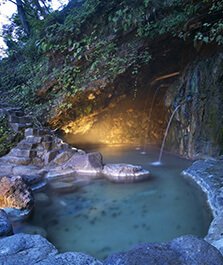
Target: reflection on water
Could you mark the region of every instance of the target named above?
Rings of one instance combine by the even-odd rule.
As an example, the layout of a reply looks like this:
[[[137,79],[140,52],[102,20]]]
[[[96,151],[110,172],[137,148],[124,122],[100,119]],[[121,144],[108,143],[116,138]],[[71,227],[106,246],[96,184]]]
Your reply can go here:
[[[157,158],[158,150],[155,149],[147,150],[146,155],[141,155],[139,151],[134,148],[114,147],[100,147],[99,150],[104,156],[106,162],[125,162],[143,165],[147,169],[151,170],[153,176],[150,181],[134,184],[115,184],[100,180],[83,187],[72,193],[61,194],[57,193],[49,192],[50,202],[43,204],[44,200],[38,203],[32,223],[45,229],[49,240],[61,251],[79,251],[88,253],[101,259],[114,252],[126,250],[140,242],[155,242],[166,241],[178,236],[186,234],[191,234],[199,236],[204,236],[207,232],[208,227],[211,220],[210,213],[205,205],[205,200],[196,187],[192,186],[180,175],[181,170],[189,166],[192,163],[169,154],[164,154],[163,161],[163,165],[159,167],[154,167],[149,164]]]

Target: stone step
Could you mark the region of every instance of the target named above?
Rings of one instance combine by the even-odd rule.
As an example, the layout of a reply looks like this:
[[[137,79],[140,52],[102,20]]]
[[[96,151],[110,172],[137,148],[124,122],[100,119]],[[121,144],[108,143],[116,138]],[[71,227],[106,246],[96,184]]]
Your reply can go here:
[[[53,181],[61,179],[71,179],[73,180],[75,178],[76,174],[77,173],[73,170],[69,169],[65,170],[59,169],[55,170],[51,169],[46,175],[46,177],[49,181]]]
[[[8,155],[5,156],[1,159],[7,163],[13,163],[17,165],[28,165],[31,161],[31,159],[26,157],[19,157]]]
[[[33,122],[32,117],[28,116],[18,116],[13,113],[13,114],[9,116],[9,123],[18,123],[22,124],[31,123]]]
[[[48,165],[52,160],[56,158],[56,157],[59,153],[59,150],[55,149],[54,150],[47,152],[44,157],[44,161],[45,165]]]
[[[13,168],[13,175],[18,175],[23,177],[24,176],[25,178],[29,178],[29,182],[34,183],[38,182],[39,181],[44,178],[46,172],[42,170],[41,169],[41,168],[36,166],[30,165],[28,166],[17,166]]]
[[[28,136],[24,141],[28,142],[26,143],[36,144],[40,144],[42,141],[42,137],[32,136]]]
[[[17,117],[21,117],[25,116],[25,115],[24,111],[20,110],[22,111],[15,111],[13,114]]]
[[[22,149],[30,150],[32,149],[36,149],[38,145],[39,144],[33,143],[31,143],[25,140],[23,140],[19,142],[17,146],[17,148]]]
[[[30,150],[24,149],[14,148],[10,151],[9,155],[18,157],[31,158],[35,157],[37,155],[37,151],[34,149]]]
[[[24,111],[23,113],[22,109],[18,108],[0,108],[0,116],[5,115],[9,116],[8,117],[12,116],[23,117],[24,115]]]
[[[7,111],[6,113],[5,109],[0,109],[0,116],[2,116],[7,115]]]
[[[45,135],[42,137],[42,138],[44,142],[53,142],[55,139],[56,138],[49,134]]]
[[[5,176],[10,175],[12,174],[14,165],[9,163],[5,163],[5,161],[1,159],[0,160],[0,177],[1,177]]]
[[[18,132],[23,129],[27,128],[32,127],[32,123],[23,123],[25,124],[21,123],[10,123],[10,127],[16,132]]]
[[[25,137],[34,136],[42,136],[47,135],[51,132],[49,131],[51,130],[45,129],[29,128],[25,130]]]
[[[5,113],[4,114],[10,115],[18,111],[22,111],[22,108],[18,107],[6,107],[4,108],[5,107],[1,108],[1,111]]]
[[[22,111],[22,108],[20,107],[7,107],[5,108],[8,113],[10,114],[16,111]]]
[[[43,149],[43,150],[50,151],[54,148],[52,141],[45,141],[42,143]]]
[[[0,109],[4,108],[8,108],[9,106],[10,105],[3,102],[1,102],[0,105]],[[4,92],[0,95],[2,96],[3,94],[6,95],[7,93],[8,92]]]

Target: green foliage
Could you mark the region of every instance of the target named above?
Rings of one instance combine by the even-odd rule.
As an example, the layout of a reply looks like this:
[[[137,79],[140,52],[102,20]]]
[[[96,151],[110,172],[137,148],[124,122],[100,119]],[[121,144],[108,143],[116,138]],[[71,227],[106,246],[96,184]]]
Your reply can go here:
[[[221,15],[223,8],[223,1],[217,1],[205,0],[201,1],[181,0],[141,0],[137,1],[131,0],[124,0],[120,1],[114,0],[109,1],[103,0],[86,0],[82,7],[59,12],[54,12],[46,16],[44,20],[34,19],[29,19],[29,23],[33,29],[31,37],[27,38],[22,32],[16,15],[12,20],[12,24],[5,27],[4,36],[10,47],[8,51],[9,58],[2,60],[0,64],[0,89],[10,91],[11,100],[27,108],[35,109],[35,113],[40,115],[44,111],[48,113],[52,107],[69,110],[73,107],[69,97],[74,95],[84,88],[86,84],[94,80],[106,78],[113,80],[119,75],[124,73],[128,70],[136,80],[142,65],[149,64],[152,57],[150,50],[146,45],[150,39],[158,39],[163,35],[178,37],[189,41],[196,46],[212,43],[223,45],[223,22]],[[56,80],[55,84],[46,93],[41,99],[36,96],[49,80]],[[143,47],[139,49],[141,43],[145,43]],[[92,112],[88,107],[85,112]]]
[[[10,129],[8,125],[7,118],[6,116],[1,116],[0,119],[0,156],[2,156],[9,152],[12,147],[17,143],[20,138],[20,135],[15,135],[11,129]]]
[[[136,25],[137,21],[136,18],[135,20],[136,15],[133,8],[126,6],[126,7],[124,6],[123,8],[118,10],[113,14],[109,16],[109,22],[114,31],[114,32],[118,32],[118,30],[122,30],[125,32],[129,30]]]
[[[79,72],[80,71],[78,67],[74,67],[66,65],[65,64],[61,71],[57,76],[57,80],[58,80],[60,85],[64,91],[67,91],[71,93],[76,94],[74,93],[79,90],[78,89],[76,86],[75,81],[76,76]]]
[[[211,24],[207,23],[204,23],[202,26],[201,31],[196,32],[195,36],[194,37],[194,45],[197,46],[197,44],[201,42],[206,44],[211,43],[217,43],[218,45],[222,45],[223,43],[223,20],[220,20],[216,23]]]

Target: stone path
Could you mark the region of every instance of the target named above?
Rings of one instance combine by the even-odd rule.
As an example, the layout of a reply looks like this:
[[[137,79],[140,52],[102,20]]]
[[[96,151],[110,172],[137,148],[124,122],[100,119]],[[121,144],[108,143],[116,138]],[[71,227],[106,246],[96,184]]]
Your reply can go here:
[[[22,109],[23,108],[17,107],[10,107],[0,104],[0,116],[5,115],[9,118],[8,119],[10,126],[15,132],[19,132],[21,130],[25,128],[28,128],[33,126],[33,120],[31,116],[27,116]]]

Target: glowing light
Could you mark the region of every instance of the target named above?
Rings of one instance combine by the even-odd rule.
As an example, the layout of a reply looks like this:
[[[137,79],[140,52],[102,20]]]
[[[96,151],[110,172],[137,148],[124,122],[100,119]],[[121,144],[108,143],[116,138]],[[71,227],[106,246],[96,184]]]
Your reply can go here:
[[[90,114],[83,113],[80,117],[75,120],[71,121],[66,124],[61,128],[66,135],[65,136],[68,142],[88,144],[95,143],[101,144],[112,145],[124,144],[126,145],[133,144],[139,145],[141,142],[141,134],[143,134],[146,126],[149,126],[147,121],[147,117],[146,113],[136,110],[129,106],[122,107],[119,102],[113,102],[109,104],[108,109],[101,109]],[[89,91],[85,98],[97,96],[96,92]]]
[[[88,100],[94,100],[95,98],[95,96],[92,92],[90,95],[89,93]]]

